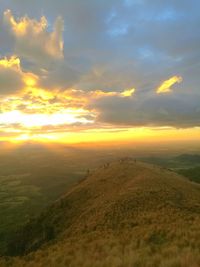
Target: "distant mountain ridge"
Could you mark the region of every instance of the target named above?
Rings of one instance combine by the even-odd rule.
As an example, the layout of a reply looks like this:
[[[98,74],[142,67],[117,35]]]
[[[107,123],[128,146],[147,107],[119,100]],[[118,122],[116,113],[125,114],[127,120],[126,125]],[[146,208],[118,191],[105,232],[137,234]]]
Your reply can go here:
[[[168,157],[170,156],[162,157],[149,157],[139,158],[141,161],[153,164],[155,164],[168,168],[175,170],[178,169],[187,168],[191,168],[199,166],[200,168],[200,155],[198,154],[180,154],[182,155]]]
[[[184,154],[177,156],[176,159],[187,162],[199,163],[200,165],[200,155],[198,154]]]

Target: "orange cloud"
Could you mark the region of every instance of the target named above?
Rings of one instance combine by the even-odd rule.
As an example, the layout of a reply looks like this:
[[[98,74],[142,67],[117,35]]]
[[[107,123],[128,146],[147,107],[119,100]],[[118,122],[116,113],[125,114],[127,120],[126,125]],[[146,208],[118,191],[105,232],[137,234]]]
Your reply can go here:
[[[10,58],[4,58],[0,59],[0,95],[3,95],[15,93],[15,92],[20,90],[24,86],[23,77],[23,73],[21,70],[20,65],[20,61],[18,57],[13,56]]]
[[[29,72],[25,72],[21,69],[20,60],[19,58],[15,56],[11,56],[10,58],[5,57],[1,59],[0,60],[0,78],[1,82],[0,87],[0,94],[6,95],[15,94],[16,92],[26,88],[28,88],[36,86],[39,78],[34,74]]]
[[[11,68],[20,69],[20,59],[15,56],[11,56],[13,57],[9,57],[11,58],[9,59],[6,57],[2,59],[0,59],[0,67],[7,68]]]
[[[135,91],[135,89],[133,88],[129,88],[131,89],[127,89],[125,90],[121,93],[119,94],[123,97],[129,97],[133,95]]]
[[[21,18],[17,21],[13,16],[11,11],[10,10],[6,10],[4,13],[4,18],[10,25],[13,31],[16,35],[20,35],[22,36],[26,34],[28,34],[28,30],[32,29],[32,31],[36,33],[40,33],[43,31],[44,31],[48,24],[46,19],[43,15],[40,20],[41,21],[31,20],[26,16]]]
[[[39,21],[35,20],[36,19],[31,19],[27,16],[17,19],[15,19],[10,10],[4,11],[4,22],[9,26],[11,34],[15,37],[15,48],[19,55],[23,56],[34,61],[39,60],[37,61],[47,60],[49,57],[59,59],[63,59],[63,48],[64,44],[62,35],[64,26],[63,25],[63,21],[61,17],[59,17],[55,20],[53,31],[49,32],[48,29],[48,23],[46,17],[42,16]]]
[[[181,83],[182,81],[182,77],[180,76],[174,76],[169,79],[165,81],[157,88],[156,92],[157,94],[164,93],[168,93],[172,91],[171,87],[176,83]]]
[[[91,91],[89,92],[89,96],[94,99],[95,98],[107,97],[111,96],[126,97],[130,97],[134,94],[135,90],[134,88],[129,88],[131,89],[126,89],[120,92],[114,91],[107,92],[100,90]]]

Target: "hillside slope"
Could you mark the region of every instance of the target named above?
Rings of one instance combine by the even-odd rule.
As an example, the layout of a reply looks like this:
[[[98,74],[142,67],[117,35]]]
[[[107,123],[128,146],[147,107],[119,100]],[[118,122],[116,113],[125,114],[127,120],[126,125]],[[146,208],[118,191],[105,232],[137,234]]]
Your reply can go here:
[[[123,159],[119,161],[104,165],[92,173],[55,203],[38,218],[32,221],[21,230],[17,234],[10,244],[8,251],[8,255],[17,255],[21,257],[2,259],[2,266],[40,266],[89,266],[95,267],[108,266],[129,266],[138,267],[142,266],[179,267],[200,267],[200,186],[172,172],[162,168],[128,159]]]

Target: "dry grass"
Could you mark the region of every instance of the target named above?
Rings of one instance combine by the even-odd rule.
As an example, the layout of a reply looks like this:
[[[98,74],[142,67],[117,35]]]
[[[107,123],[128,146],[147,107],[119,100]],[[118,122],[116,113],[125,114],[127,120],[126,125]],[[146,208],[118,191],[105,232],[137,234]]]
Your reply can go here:
[[[26,248],[31,248],[31,244],[37,240],[44,244],[41,248],[22,257],[5,258],[0,262],[0,266],[33,267],[80,267],[196,267],[200,267],[200,186],[189,182],[176,174],[154,166],[128,160],[111,164],[97,170],[58,201],[32,225],[33,234],[26,241]],[[42,233],[36,229],[39,224],[48,224],[53,225],[56,238],[49,243],[41,237]]]

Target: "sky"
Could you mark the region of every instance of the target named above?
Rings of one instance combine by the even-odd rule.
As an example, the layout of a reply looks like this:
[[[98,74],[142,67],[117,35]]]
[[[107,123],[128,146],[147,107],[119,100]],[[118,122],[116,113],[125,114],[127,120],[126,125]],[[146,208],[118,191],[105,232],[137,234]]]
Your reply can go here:
[[[49,142],[60,142],[69,143],[106,141],[113,142],[118,140],[131,141],[199,140],[200,128],[200,19],[200,2],[196,0],[100,0],[39,0],[0,0],[0,141],[22,142],[26,140],[37,140]]]

